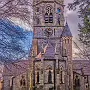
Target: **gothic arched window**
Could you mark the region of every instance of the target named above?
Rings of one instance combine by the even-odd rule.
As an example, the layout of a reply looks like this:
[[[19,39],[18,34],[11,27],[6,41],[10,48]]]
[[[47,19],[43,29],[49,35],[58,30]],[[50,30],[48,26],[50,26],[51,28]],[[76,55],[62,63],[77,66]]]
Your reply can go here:
[[[26,84],[26,82],[24,77],[23,75],[20,81],[20,86],[25,86]]]
[[[62,65],[60,68],[60,83],[64,83],[64,73]]]
[[[76,74],[75,83],[75,87],[80,87],[80,80],[78,76]]]
[[[39,72],[37,72],[37,83],[39,83]]]
[[[53,15],[50,11],[49,18],[49,23],[53,23]]]
[[[67,53],[66,48],[63,48],[63,51],[62,56],[67,56]]]
[[[48,75],[48,83],[52,83],[52,74],[51,70],[49,70]]]
[[[46,8],[45,19],[45,23],[53,23],[53,18],[52,7],[51,6],[47,6]]]
[[[68,45],[70,40],[68,39],[67,39],[68,41]]]
[[[85,83],[88,83],[88,76],[84,76],[84,79]]]
[[[45,23],[48,23],[49,21],[49,17],[47,11],[45,14]]]

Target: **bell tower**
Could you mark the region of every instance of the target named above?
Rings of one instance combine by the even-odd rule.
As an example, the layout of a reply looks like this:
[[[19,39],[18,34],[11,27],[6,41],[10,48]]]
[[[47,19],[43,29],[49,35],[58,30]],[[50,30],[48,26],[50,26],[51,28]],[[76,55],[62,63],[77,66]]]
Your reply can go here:
[[[49,29],[51,33],[50,38],[55,38],[53,37],[61,38],[61,34],[63,30],[64,26],[64,16],[63,14],[64,10],[64,6],[63,4],[64,0],[33,0],[33,7],[34,5],[33,10],[33,17],[34,15],[33,19],[34,19],[33,23],[34,27],[33,26],[34,30],[34,38],[33,42],[37,44],[34,44],[33,46],[35,51],[34,51],[36,55],[39,53],[41,48],[38,46],[41,46],[43,42],[43,46],[45,46],[45,45],[47,42],[48,41],[44,39],[48,38],[47,36],[49,35],[47,35],[49,32],[48,33]]]
[[[69,86],[70,90],[73,90],[73,73],[72,69],[73,71],[72,66],[72,34],[68,25],[67,20],[64,28],[65,29],[63,29],[61,37],[62,37],[62,45],[63,51],[63,55],[67,56],[67,72],[69,76],[70,80],[68,81],[70,81]]]
[[[60,90],[58,89],[57,89],[58,87],[62,89],[61,90],[73,90],[73,83],[72,60],[72,35],[69,28],[68,24],[66,23],[65,27],[64,24],[64,13],[63,15],[64,9],[64,0],[33,0],[33,30],[34,34],[33,45],[32,49],[33,49],[34,56],[37,56],[47,44],[50,45],[49,50],[46,51],[50,52],[48,51],[51,50],[53,51],[47,54],[47,55],[51,53],[52,56],[53,54],[53,60],[56,60],[56,64],[55,64],[56,66],[54,67],[55,71],[54,70],[55,75],[54,79],[56,78],[56,80],[54,80],[56,84],[58,83],[58,85],[54,86],[54,89],[56,90]],[[65,69],[65,65],[63,66],[62,67],[63,63],[61,62],[65,60],[60,60],[63,58],[63,54],[62,56],[64,50],[65,50],[67,57],[68,60],[65,62],[68,63],[67,66],[68,67],[67,70]],[[67,73],[69,75],[64,76],[65,73],[66,75],[66,71]],[[66,82],[65,79],[65,78],[68,78]],[[42,64],[43,68],[45,67]],[[60,78],[61,82],[59,80]],[[64,88],[68,87],[67,88],[67,89]],[[53,50],[51,49],[54,48]],[[65,83],[70,83],[68,84]],[[53,53],[54,51],[54,55]],[[61,70],[60,68],[61,66]],[[51,88],[50,90],[52,90]],[[67,71],[68,70],[68,73]],[[65,86],[66,85],[68,86]]]
[[[63,1],[65,0],[35,0],[33,1],[34,5],[34,14],[33,12],[34,18],[34,26],[63,26],[64,24],[63,20],[64,22],[63,10],[64,12],[64,8]]]

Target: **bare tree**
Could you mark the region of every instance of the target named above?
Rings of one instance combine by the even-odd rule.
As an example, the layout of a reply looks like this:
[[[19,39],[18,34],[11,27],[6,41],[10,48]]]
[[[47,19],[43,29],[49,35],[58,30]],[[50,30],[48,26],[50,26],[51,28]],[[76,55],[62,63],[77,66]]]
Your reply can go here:
[[[90,53],[89,48],[85,48],[87,47],[83,44],[78,41],[80,40],[76,40],[79,42],[73,41],[74,47],[79,51],[74,53],[77,57],[78,57],[85,60],[90,60]]]
[[[69,3],[68,6],[69,9],[72,10],[76,10],[78,7],[79,18],[83,19],[82,20],[82,24],[79,23],[78,28],[79,26],[79,39],[80,43],[83,43],[85,48],[88,48],[90,51],[90,0],[73,0],[73,3]]]
[[[10,18],[14,17],[19,18],[24,21],[25,21],[29,24],[31,24],[30,20],[32,17],[32,0],[0,0],[0,18]]]
[[[19,62],[20,60],[25,58],[25,59],[29,56],[30,52],[31,42],[30,44],[31,40],[30,39],[32,38],[32,32],[28,31],[26,31],[22,28],[16,25],[13,22],[9,21],[13,18],[18,18],[18,19],[23,21],[29,25],[32,26],[31,20],[33,16],[32,9],[32,0],[0,0],[0,64],[4,63],[4,66],[7,70],[8,71],[12,73],[12,75],[16,74],[19,75],[17,74],[19,73],[15,72],[13,74],[13,69],[9,66],[12,65],[14,69],[15,67],[16,72],[18,69],[19,72],[21,69],[21,68],[26,72],[28,68],[29,67],[26,67],[25,68],[25,64],[27,65],[26,66],[28,65],[25,63],[24,65],[24,63],[19,65]],[[28,50],[26,49],[27,47],[28,49]],[[31,34],[31,38],[30,37]]]
[[[11,22],[7,20],[0,20],[0,60],[4,62],[5,60],[5,63],[7,59],[7,61],[11,60],[14,61],[15,60],[19,60],[26,57],[29,53],[29,50],[31,45],[29,45],[30,40],[29,40],[28,36],[31,37],[28,35],[32,35],[29,33],[31,33],[33,32],[25,31],[21,28],[19,26],[15,25]],[[25,42],[27,42],[26,46],[25,44],[24,46]],[[26,51],[27,45],[29,49],[27,49]]]
[[[26,32],[22,30],[23,29],[15,25],[11,22],[9,21],[12,18],[18,18],[27,23],[30,25],[33,25],[31,24],[32,14],[32,0],[0,0],[0,60],[4,61],[9,60],[13,59],[12,60],[12,61],[17,59],[18,60],[26,56],[28,54],[25,51],[24,46],[23,48],[23,44],[26,42],[24,41],[28,38],[25,38],[29,35],[26,35],[30,32]],[[8,20],[6,19],[10,19]]]

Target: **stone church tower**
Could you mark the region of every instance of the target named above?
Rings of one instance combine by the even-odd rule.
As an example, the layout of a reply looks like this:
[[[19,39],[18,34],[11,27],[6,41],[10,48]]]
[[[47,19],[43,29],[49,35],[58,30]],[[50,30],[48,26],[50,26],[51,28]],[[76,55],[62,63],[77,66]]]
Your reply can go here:
[[[66,25],[64,27],[64,14],[63,16],[64,8],[64,0],[33,0],[33,8],[34,22],[33,20],[34,28],[34,34],[33,45],[32,50],[34,58],[33,65],[33,88],[36,90],[69,90],[73,90],[73,80],[72,63],[72,35],[71,33],[68,25],[66,21]]]

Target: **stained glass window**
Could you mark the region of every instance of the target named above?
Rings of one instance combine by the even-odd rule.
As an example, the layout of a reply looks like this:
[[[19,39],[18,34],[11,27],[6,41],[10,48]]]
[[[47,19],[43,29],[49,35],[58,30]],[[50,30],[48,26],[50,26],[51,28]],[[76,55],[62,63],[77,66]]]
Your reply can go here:
[[[45,23],[53,23],[53,17],[52,8],[53,7],[49,6],[46,8],[45,19]]]

